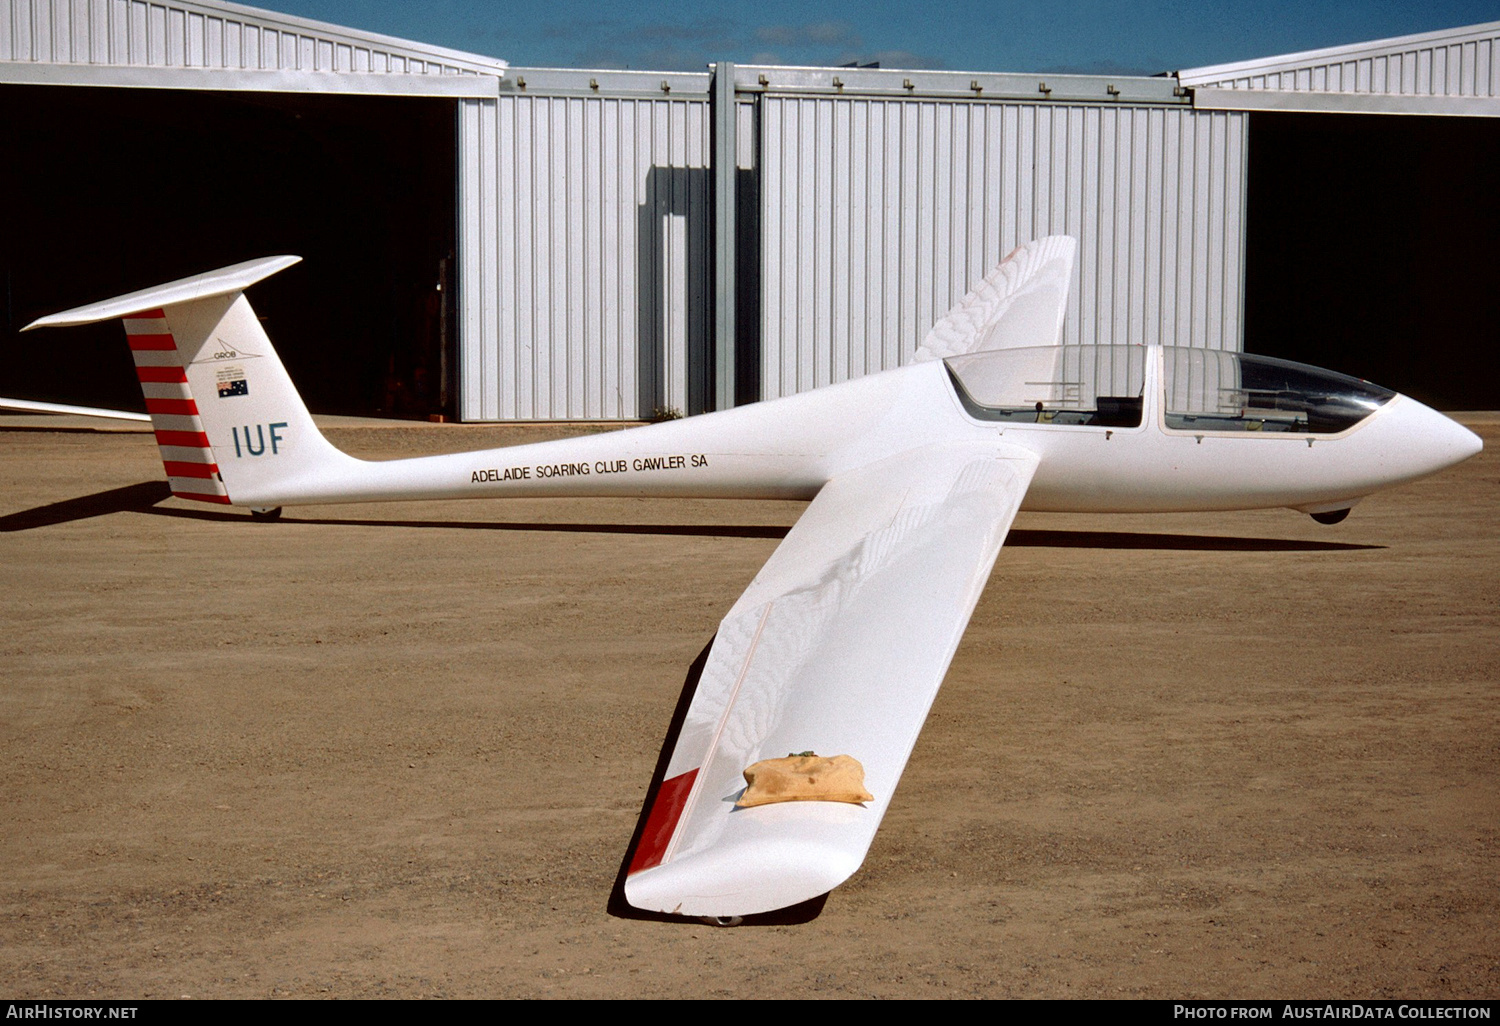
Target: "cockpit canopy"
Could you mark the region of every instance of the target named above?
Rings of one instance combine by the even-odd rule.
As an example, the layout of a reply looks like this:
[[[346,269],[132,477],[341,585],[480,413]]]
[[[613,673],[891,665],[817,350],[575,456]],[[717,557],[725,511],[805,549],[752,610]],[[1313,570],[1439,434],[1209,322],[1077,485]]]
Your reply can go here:
[[[999,350],[952,357],[944,360],[956,391],[967,412],[976,419],[1025,423],[1125,427],[1139,426],[1142,415],[1146,348],[1139,346],[1087,346],[1067,345]]]
[[[1165,422],[1168,428],[1197,431],[1270,431],[1332,434],[1351,428],[1396,394],[1366,381],[1290,361],[1232,352],[1166,346],[1164,352]]]
[[[1328,434],[1349,429],[1396,394],[1366,381],[1288,361],[1233,352],[1181,347],[1163,347],[1164,418],[1167,429],[1201,432],[1256,431]],[[1147,347],[1119,345],[1021,348],[957,356],[944,360],[958,397],[970,415],[980,420],[1104,427],[1136,427],[1142,420]]]

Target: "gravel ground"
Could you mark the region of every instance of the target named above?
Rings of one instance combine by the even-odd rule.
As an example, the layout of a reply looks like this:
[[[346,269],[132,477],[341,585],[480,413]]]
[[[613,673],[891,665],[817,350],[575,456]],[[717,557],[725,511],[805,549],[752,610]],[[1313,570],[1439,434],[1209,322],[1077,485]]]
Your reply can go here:
[[[802,919],[728,929],[617,916],[610,898],[687,671],[726,611],[802,509],[783,502],[554,500],[298,508],[274,525],[168,497],[148,434],[0,429],[0,991],[13,997],[790,997],[1500,997],[1500,629],[1500,418],[1477,416],[1487,452],[1442,476],[1369,499],[1336,528],[1287,511],[1146,517],[1020,516],[863,870]],[[331,440],[363,456],[394,456],[536,440],[566,428],[329,427]]]

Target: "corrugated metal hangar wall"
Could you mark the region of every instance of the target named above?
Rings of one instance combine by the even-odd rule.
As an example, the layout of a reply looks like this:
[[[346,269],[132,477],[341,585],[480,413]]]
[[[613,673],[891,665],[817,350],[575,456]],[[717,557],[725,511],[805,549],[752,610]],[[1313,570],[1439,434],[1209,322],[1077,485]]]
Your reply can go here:
[[[500,62],[209,0],[0,0],[0,85],[202,90],[252,94],[438,98],[455,105],[457,297],[445,412],[467,419],[638,419],[671,410],[687,413],[786,394],[895,366],[913,352],[929,325],[1018,242],[1063,231],[1082,242],[1066,332],[1068,343],[1154,342],[1238,349],[1244,337],[1250,120],[1264,110],[1378,110],[1494,115],[1498,25],[1146,79],[717,65],[713,75],[508,68]]]
[[[732,108],[716,117],[712,76],[511,69],[497,101],[461,100],[463,261],[465,293],[464,419],[638,418],[666,408],[695,413],[736,399],[775,397],[897,366],[913,353],[928,328],[1017,243],[1060,231],[1080,237],[1083,255],[1068,323],[1068,342],[1160,341],[1234,348],[1239,340],[1245,118],[1234,112],[1195,113],[1170,79],[1105,79],[720,65],[716,75],[733,77]],[[725,338],[714,294],[715,189],[724,190],[711,151],[716,124],[733,126],[737,232],[719,261],[738,267],[735,330]],[[732,359],[738,380],[727,386],[721,359]]]
[[[499,98],[462,100],[460,116],[460,258],[462,298],[461,413],[464,420],[650,418],[657,409],[704,409],[712,318],[709,243],[713,212],[708,170],[710,130],[706,75],[522,71],[504,81]]]
[[[1174,96],[1170,80],[1133,80],[1111,99],[1105,80],[986,81],[984,77],[861,72],[863,96],[819,90],[766,95],[760,101],[763,394],[783,395],[898,365],[909,358],[931,325],[1018,244],[1048,234],[1071,234],[1080,241],[1080,260],[1064,340],[1073,344],[1163,341],[1223,348],[1238,346],[1240,258],[1243,208],[1244,118],[1239,114],[1199,115]],[[842,77],[836,73],[804,73],[806,79]]]

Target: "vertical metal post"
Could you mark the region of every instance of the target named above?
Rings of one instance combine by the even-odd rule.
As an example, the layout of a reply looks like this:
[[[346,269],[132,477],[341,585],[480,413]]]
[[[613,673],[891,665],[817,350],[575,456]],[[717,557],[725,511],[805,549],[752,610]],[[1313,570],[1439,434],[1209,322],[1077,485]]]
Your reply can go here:
[[[724,410],[733,407],[735,399],[736,281],[737,235],[736,226],[737,124],[733,62],[715,63],[711,92],[713,136],[712,167],[715,211],[714,216],[714,383],[715,409]]]

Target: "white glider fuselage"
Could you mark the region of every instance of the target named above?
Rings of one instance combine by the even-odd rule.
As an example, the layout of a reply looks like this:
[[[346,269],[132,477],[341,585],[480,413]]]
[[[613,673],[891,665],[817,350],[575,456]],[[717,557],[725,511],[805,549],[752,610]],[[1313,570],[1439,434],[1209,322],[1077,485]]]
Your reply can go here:
[[[603,496],[812,499],[827,481],[857,467],[924,446],[961,443],[1032,452],[1039,460],[1022,509],[1051,512],[1175,512],[1287,507],[1302,509],[1342,508],[1374,491],[1436,472],[1479,451],[1478,438],[1448,418],[1405,396],[1395,395],[1348,428],[1333,432],[1173,429],[1165,418],[1161,347],[1137,347],[1146,356],[1139,422],[1132,427],[1048,422],[985,422],[968,412],[943,361],[922,363],[786,398],[634,429],[506,448],[382,462],[298,458],[307,442],[292,424],[275,427],[275,451],[263,435],[251,454],[249,435],[271,425],[242,425],[247,444],[215,446],[221,462],[280,463],[262,489],[234,488],[233,503],[252,507],[406,499]]]
[[[1067,512],[1176,512],[1291,507],[1333,523],[1364,495],[1442,470],[1480,451],[1479,437],[1417,401],[1356,379],[1284,361],[1204,349],[1060,344],[1075,243],[1054,236],[1021,246],[932,328],[910,366],[785,398],[643,427],[516,447],[378,462],[350,458],[322,437],[244,296],[243,289],[297,260],[289,256],[254,261],[42,318],[34,328],[121,317],[171,490],[180,498],[266,510],[283,506],[384,500],[608,496],[800,499],[811,503],[720,624],[646,810],[627,872],[625,897],[638,908],[689,915],[734,916],[780,908],[824,894],[857,870],[891,799],[915,740],[1018,509]],[[869,802],[802,801],[737,810],[746,766],[799,750],[851,755],[863,765]]]

